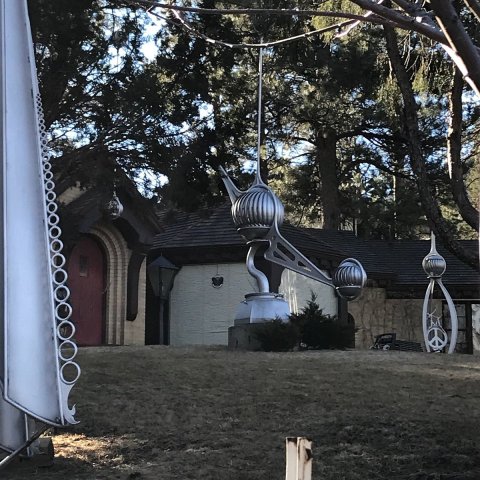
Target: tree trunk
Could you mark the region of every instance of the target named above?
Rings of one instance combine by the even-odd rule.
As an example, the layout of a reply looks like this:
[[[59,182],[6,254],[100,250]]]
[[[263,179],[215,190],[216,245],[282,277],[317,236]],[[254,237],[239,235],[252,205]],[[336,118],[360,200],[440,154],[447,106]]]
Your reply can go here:
[[[455,69],[452,88],[449,98],[449,111],[450,115],[447,142],[447,153],[448,171],[451,183],[451,188],[455,202],[458,206],[461,215],[465,222],[478,232],[479,226],[479,213],[470,201],[465,185],[463,175],[463,168],[461,158],[461,154],[462,144],[461,140],[462,134],[462,108],[463,78],[461,72],[457,69]]]
[[[443,217],[436,198],[429,182],[427,170],[423,156],[417,109],[418,109],[408,73],[405,68],[404,62],[399,52],[397,37],[393,28],[385,26],[384,28],[388,55],[402,95],[404,107],[404,121],[410,153],[410,161],[412,169],[415,174],[421,202],[432,230],[441,238],[443,244],[458,257],[478,270],[478,252],[472,252],[463,247],[459,242],[454,239],[454,233]]]
[[[337,161],[336,148],[337,138],[335,132],[330,129],[326,129],[319,132],[316,139],[316,161],[320,174],[320,197],[322,205],[323,217],[323,228],[328,229],[338,229],[340,225],[339,190],[337,170]]]

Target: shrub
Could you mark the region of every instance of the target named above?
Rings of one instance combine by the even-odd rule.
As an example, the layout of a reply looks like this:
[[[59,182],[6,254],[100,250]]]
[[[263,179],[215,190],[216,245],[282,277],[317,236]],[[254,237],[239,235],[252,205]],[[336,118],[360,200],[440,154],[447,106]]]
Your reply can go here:
[[[279,319],[274,320],[257,325],[254,330],[254,334],[259,342],[262,350],[265,351],[289,351],[298,344],[298,332],[295,326],[290,323],[286,323]]]
[[[312,292],[311,298],[301,312],[296,314],[294,313],[289,316],[291,323],[297,328],[300,345],[305,348],[320,349],[329,349],[344,348],[350,345],[351,340],[346,328],[339,324],[337,317],[324,314],[321,308],[316,302],[316,295]]]

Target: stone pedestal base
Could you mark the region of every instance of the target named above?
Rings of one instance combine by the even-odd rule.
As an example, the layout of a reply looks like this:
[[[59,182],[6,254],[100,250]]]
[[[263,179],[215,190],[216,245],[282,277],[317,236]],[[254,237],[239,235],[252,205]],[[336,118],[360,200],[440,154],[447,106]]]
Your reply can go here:
[[[242,350],[256,351],[260,351],[261,349],[260,343],[257,339],[255,335],[255,329],[259,324],[245,324],[243,325],[233,326],[228,329],[228,348],[233,350],[237,349]]]
[[[277,319],[288,322],[288,317],[290,313],[289,306],[281,294],[269,293],[253,293],[245,295],[245,300],[237,307],[237,309],[234,321],[234,326],[247,324],[262,323]]]

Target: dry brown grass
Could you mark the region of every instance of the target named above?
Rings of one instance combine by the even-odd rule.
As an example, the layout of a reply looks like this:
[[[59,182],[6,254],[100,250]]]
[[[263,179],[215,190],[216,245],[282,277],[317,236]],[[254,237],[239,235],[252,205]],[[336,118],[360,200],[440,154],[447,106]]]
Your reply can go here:
[[[84,372],[73,396],[78,408],[79,425],[55,435],[56,462],[53,467],[40,469],[28,462],[13,464],[0,473],[2,480],[138,479],[253,480],[280,480],[284,478],[284,440],[286,436],[308,436],[314,440],[314,480],[349,480],[404,479],[413,480],[480,479],[480,361],[473,357],[394,352],[333,351],[277,354],[273,353],[230,352],[219,348],[117,347],[81,349],[79,357]]]

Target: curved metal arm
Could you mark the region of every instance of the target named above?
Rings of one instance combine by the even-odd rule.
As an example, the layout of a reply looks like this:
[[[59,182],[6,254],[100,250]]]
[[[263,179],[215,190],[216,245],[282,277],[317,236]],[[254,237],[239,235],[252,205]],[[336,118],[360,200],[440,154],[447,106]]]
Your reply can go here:
[[[221,177],[226,188],[228,194],[232,203],[233,204],[236,200],[242,193],[242,191],[237,188],[232,181],[225,170],[221,165],[219,169]]]
[[[257,251],[260,246],[260,243],[253,243],[250,247],[247,256],[246,263],[248,272],[256,279],[260,294],[261,293],[269,293],[269,283],[268,279],[265,274],[256,268],[254,264],[254,258]]]

